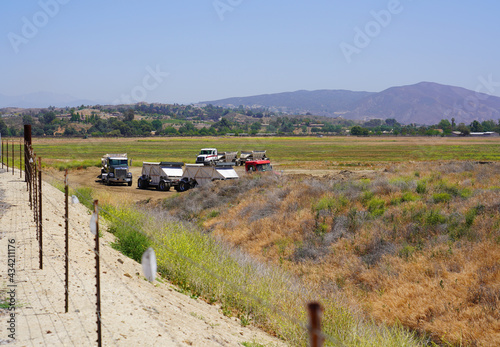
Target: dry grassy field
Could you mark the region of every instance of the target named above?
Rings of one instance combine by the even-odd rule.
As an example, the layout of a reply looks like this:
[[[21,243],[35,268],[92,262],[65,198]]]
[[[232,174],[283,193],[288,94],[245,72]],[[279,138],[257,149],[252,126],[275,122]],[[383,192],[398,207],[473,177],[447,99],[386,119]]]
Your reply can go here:
[[[46,164],[61,167],[59,168],[98,165],[102,155],[106,153],[128,153],[135,166],[141,166],[143,161],[182,161],[193,164],[201,147],[217,147],[219,151],[266,150],[273,163],[282,165],[286,168],[333,168],[337,166],[368,166],[374,163],[418,161],[455,160],[500,160],[500,138],[465,138],[415,137],[272,137],[265,138],[235,137],[199,137],[187,138],[92,138],[84,139],[46,138],[35,138],[32,142],[38,155],[43,157]]]
[[[143,161],[180,160],[193,163],[199,148],[213,146],[223,150],[266,149],[277,171],[284,170],[284,175],[245,175],[237,182],[220,182],[184,193],[161,196],[154,190],[150,195],[157,203],[142,201],[141,208],[159,208],[178,220],[200,226],[204,232],[222,239],[261,262],[271,264],[297,276],[310,288],[321,295],[322,302],[344,300],[351,309],[366,319],[390,325],[400,324],[440,344],[495,346],[500,338],[500,139],[454,138],[333,138],[208,138],[48,140],[34,139],[34,147],[46,164],[56,167],[75,167],[93,165],[105,152],[128,153],[138,167]],[[113,200],[113,194],[99,193],[108,204],[122,205],[126,197]]]

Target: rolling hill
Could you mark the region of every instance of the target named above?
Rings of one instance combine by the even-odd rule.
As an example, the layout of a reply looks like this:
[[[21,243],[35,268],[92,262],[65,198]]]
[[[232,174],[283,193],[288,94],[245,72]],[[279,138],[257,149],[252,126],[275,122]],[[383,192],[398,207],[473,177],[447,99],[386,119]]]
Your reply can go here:
[[[348,119],[395,118],[399,123],[435,124],[444,118],[449,119],[454,118],[457,124],[461,122],[468,124],[474,120],[482,121],[491,119],[495,120],[500,119],[500,98],[495,96],[475,92],[464,88],[439,84],[430,82],[423,82],[413,85],[392,87],[378,93],[341,90],[331,90],[301,91],[233,98],[202,102],[202,104],[212,104],[217,106],[236,107],[240,105],[257,108],[262,107],[291,114],[303,114],[310,113],[316,115],[335,117],[341,116]]]

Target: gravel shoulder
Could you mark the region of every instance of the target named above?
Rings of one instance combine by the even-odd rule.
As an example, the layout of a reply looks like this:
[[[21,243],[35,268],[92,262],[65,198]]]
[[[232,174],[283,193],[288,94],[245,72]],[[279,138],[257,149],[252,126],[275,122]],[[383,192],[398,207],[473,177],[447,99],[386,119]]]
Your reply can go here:
[[[69,312],[65,314],[64,261],[64,194],[44,181],[43,190],[43,270],[39,270],[39,252],[32,212],[30,208],[24,180],[5,172],[0,172],[0,250],[2,268],[0,272],[0,288],[3,298],[9,297],[9,290],[14,290],[15,310],[0,309],[0,344],[11,344],[21,346],[45,345],[49,346],[96,345],[96,315],[94,238],[89,229],[90,213],[82,204],[70,205],[69,216],[70,231],[69,302]],[[101,267],[101,308],[103,345],[130,346],[241,346],[243,342],[261,344],[266,346],[285,345],[281,342],[252,326],[243,327],[237,319],[223,316],[219,307],[188,297],[171,284],[157,281],[153,284],[144,279],[140,265],[111,248],[112,235],[104,231],[104,237],[100,239]],[[15,246],[14,282],[9,281],[7,260],[9,245]],[[14,313],[15,326],[14,331],[15,341],[9,338],[8,321],[10,313]],[[105,222],[100,220],[101,231],[105,230]]]

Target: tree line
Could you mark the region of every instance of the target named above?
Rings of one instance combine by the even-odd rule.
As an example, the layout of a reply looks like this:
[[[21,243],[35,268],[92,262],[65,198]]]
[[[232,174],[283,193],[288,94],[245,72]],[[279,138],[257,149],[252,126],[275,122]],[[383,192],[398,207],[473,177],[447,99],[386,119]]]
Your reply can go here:
[[[465,136],[473,132],[500,132],[500,121],[489,120],[481,122],[475,120],[467,125],[463,123],[456,124],[455,119],[443,119],[437,124],[428,126],[412,124],[402,125],[395,118],[384,119],[371,119],[362,123],[340,118],[315,117],[311,115],[301,116],[287,116],[262,109],[252,110],[241,106],[237,108],[226,108],[210,105],[199,107],[181,105],[149,104],[141,103],[133,107],[83,106],[76,108],[57,109],[53,107],[42,110],[36,114],[29,112],[22,114],[22,124],[31,124],[33,136],[52,136],[56,134],[64,136],[121,136],[125,137],[158,135],[165,136],[217,136],[230,134],[239,135],[244,134],[253,135],[264,133],[281,135],[298,134],[322,134],[367,136],[378,135],[445,136],[450,135],[454,132]],[[8,126],[0,115],[0,132],[5,136],[21,136],[24,128],[19,125]],[[236,120],[235,114],[246,116],[244,121]],[[101,115],[108,114],[107,118]]]

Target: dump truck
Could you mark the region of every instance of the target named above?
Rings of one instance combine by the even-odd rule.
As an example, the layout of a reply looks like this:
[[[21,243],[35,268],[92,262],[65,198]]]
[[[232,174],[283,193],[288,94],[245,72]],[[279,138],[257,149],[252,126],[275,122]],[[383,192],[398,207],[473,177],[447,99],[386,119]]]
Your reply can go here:
[[[245,170],[247,173],[258,172],[265,172],[272,171],[272,167],[270,161],[268,160],[254,160],[252,161],[247,161],[245,164]]]
[[[238,179],[239,177],[234,168],[234,163],[220,163],[214,166],[207,166],[203,164],[186,164],[183,175],[176,190],[180,192],[186,191],[197,186],[203,186],[213,181],[217,180]]]
[[[197,164],[211,165],[215,165],[218,163],[233,163],[237,166],[242,165],[247,161],[260,160],[268,160],[265,150],[261,151],[242,151],[238,158],[238,151],[224,152],[218,152],[216,148],[203,148],[200,152],[196,159]]]
[[[266,154],[266,150],[263,150],[259,151],[241,151],[240,158],[238,158],[238,162],[237,165],[245,165],[246,162],[250,161],[265,160],[269,160],[269,159]]]
[[[180,162],[143,162],[142,173],[138,180],[138,188],[142,189],[146,189],[149,187],[155,187],[161,191],[169,191],[171,187],[177,188],[183,175],[183,169],[184,163]]]
[[[220,157],[216,148],[202,148],[196,159],[196,163],[199,164],[210,165],[214,165],[219,161]]]
[[[237,166],[238,156],[237,158],[238,153],[237,151],[231,152],[220,152],[215,148],[203,148],[200,152],[196,159],[197,164],[211,165],[215,165],[218,163],[233,163]]]
[[[125,183],[129,186],[133,185],[132,184],[132,174],[129,170],[129,161],[126,153],[122,154],[106,154],[102,157],[101,162],[102,162],[101,173],[97,178],[99,178],[101,182],[107,185],[115,184],[120,183]]]

